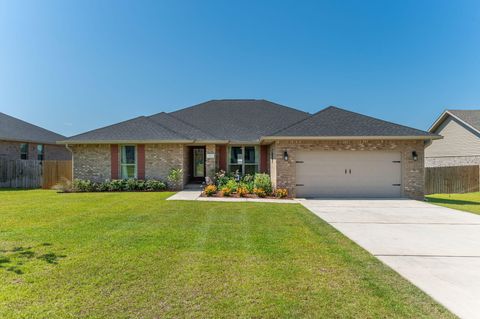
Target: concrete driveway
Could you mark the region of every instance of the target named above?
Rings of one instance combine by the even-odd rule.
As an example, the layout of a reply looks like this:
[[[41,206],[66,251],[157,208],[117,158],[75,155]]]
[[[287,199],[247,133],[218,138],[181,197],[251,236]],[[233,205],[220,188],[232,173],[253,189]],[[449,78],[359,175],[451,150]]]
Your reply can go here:
[[[480,216],[412,200],[298,200],[307,208],[361,246],[435,299],[461,318],[480,318]]]

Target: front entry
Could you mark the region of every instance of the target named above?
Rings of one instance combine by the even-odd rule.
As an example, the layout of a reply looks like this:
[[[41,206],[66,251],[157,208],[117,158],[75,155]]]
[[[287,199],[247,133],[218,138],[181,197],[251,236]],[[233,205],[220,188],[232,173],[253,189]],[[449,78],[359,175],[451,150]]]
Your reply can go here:
[[[200,183],[205,181],[206,170],[205,163],[206,152],[204,146],[199,147],[195,146],[190,148],[190,164],[191,162],[190,169],[190,180],[193,182],[200,182]]]

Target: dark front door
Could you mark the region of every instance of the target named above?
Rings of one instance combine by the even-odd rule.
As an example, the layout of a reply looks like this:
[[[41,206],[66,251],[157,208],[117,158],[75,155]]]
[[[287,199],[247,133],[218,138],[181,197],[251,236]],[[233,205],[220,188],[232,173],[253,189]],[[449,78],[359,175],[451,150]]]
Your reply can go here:
[[[191,166],[191,179],[192,181],[201,182],[205,181],[206,170],[205,169],[205,147],[192,147],[191,150],[191,157],[190,155],[192,165]]]

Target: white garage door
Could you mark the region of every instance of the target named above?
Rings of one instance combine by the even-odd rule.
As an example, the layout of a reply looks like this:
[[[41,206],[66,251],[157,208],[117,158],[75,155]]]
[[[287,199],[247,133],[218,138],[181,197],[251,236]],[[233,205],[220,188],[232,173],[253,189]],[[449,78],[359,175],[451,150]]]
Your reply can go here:
[[[401,197],[401,154],[397,152],[363,151],[306,151],[297,153],[296,166],[296,189],[297,197]]]

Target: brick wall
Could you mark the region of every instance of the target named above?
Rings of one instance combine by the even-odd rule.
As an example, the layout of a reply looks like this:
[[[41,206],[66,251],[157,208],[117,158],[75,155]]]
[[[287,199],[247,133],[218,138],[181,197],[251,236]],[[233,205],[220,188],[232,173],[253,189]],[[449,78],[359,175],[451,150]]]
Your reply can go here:
[[[480,156],[447,156],[443,157],[425,157],[425,167],[442,167],[461,166],[476,165],[480,165]]]
[[[45,160],[71,160],[71,153],[66,149],[64,145],[43,144],[44,148]],[[23,142],[9,141],[0,141],[0,158],[7,159],[20,159],[20,145]],[[42,143],[28,143],[29,145],[28,159],[37,159],[37,145]]]
[[[111,161],[110,144],[89,144],[87,145],[71,145],[70,148],[73,154],[73,173],[75,179],[85,179],[97,182],[102,182],[108,179],[111,179]]]
[[[184,169],[184,151],[185,149],[184,145],[178,144],[145,144],[145,175],[146,179],[159,179],[165,181],[171,169],[174,168]],[[183,180],[181,184],[183,185]]]
[[[331,151],[341,150],[346,151],[380,151],[384,150],[401,152],[402,156],[402,196],[415,199],[423,199],[424,193],[424,145],[423,141],[369,140],[352,140],[350,141],[277,141],[271,147],[274,153],[274,158],[271,162],[272,183],[277,187],[284,187],[288,189],[291,194],[295,195],[295,179],[296,173],[295,169],[296,155],[297,150],[309,151],[307,150],[318,151],[320,150]],[[412,153],[415,149],[418,155],[418,160],[413,162]],[[284,151],[287,151],[289,156],[288,161],[283,160]]]

